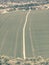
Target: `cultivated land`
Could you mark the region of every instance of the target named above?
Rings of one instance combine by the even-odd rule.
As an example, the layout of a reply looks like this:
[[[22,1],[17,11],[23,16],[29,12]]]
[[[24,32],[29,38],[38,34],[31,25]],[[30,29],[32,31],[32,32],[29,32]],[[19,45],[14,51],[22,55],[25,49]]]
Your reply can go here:
[[[23,57],[23,28],[25,21],[25,19],[27,11],[20,11],[22,10],[13,12],[10,13],[0,14],[0,55],[5,55],[15,57]],[[49,57],[49,10],[40,10],[42,11],[38,10],[32,10],[29,16],[28,17],[28,21],[26,27],[26,57],[32,57],[35,53],[35,56],[38,56]],[[33,49],[34,47],[34,51]]]

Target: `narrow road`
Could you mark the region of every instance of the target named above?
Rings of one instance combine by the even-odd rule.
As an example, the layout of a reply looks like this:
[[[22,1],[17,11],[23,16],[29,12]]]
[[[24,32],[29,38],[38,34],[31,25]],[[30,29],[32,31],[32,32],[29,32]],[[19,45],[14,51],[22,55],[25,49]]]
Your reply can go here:
[[[28,17],[31,11],[32,10],[29,10],[26,15],[26,17],[23,29],[23,58],[25,59],[26,58],[25,47],[25,31],[26,25],[28,21]]]

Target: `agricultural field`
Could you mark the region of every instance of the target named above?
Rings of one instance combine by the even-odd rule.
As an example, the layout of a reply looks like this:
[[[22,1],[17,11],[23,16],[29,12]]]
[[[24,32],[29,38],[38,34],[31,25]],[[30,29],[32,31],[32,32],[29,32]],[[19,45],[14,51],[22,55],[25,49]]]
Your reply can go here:
[[[48,58],[49,56],[49,10],[32,10],[29,15],[28,18],[26,27],[25,32],[25,47],[26,57],[41,56]],[[12,57],[10,56],[15,57],[19,57],[23,58],[23,27],[25,22],[26,16],[26,15],[28,11],[23,11],[19,10],[21,11],[9,12],[11,13],[0,14],[0,55],[6,55]]]

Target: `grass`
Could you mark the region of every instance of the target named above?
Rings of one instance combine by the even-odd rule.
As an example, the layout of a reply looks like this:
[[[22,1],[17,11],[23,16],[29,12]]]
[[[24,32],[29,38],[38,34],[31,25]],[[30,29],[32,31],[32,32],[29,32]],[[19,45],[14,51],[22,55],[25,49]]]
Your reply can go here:
[[[1,55],[5,54],[3,55],[13,56],[13,58],[16,53],[16,57],[23,57],[23,53],[22,52],[23,49],[22,46],[23,48],[22,43],[22,39],[23,41],[22,35],[22,31],[25,20],[25,18],[27,11],[15,11],[17,12],[13,12],[5,14],[0,14],[0,55]],[[33,55],[31,43],[30,35],[29,26],[31,30],[32,44],[33,45],[35,50],[35,54],[36,56],[40,56],[40,55],[44,57],[49,57],[49,10],[45,10],[37,11],[39,10],[35,11],[31,11],[31,12],[28,18],[28,22],[26,28],[26,56],[28,57],[32,57]],[[3,43],[5,45],[2,45]],[[1,47],[2,46],[2,49]]]

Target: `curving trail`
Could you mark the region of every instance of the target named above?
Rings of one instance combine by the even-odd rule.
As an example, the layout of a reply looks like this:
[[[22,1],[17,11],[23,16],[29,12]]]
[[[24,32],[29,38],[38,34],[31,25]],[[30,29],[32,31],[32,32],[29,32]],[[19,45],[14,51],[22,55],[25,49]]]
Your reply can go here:
[[[26,55],[25,50],[25,31],[26,25],[28,21],[28,17],[31,11],[32,10],[29,10],[26,15],[26,17],[23,29],[23,56],[24,60],[26,57],[25,53]]]
[[[4,46],[6,38],[8,34],[8,30],[7,30],[2,41],[0,48],[0,54]]]
[[[32,53],[33,57],[35,57],[35,51],[33,43],[32,35],[31,28],[31,24],[30,22],[29,31],[30,37],[31,45],[32,51],[33,55]]]

